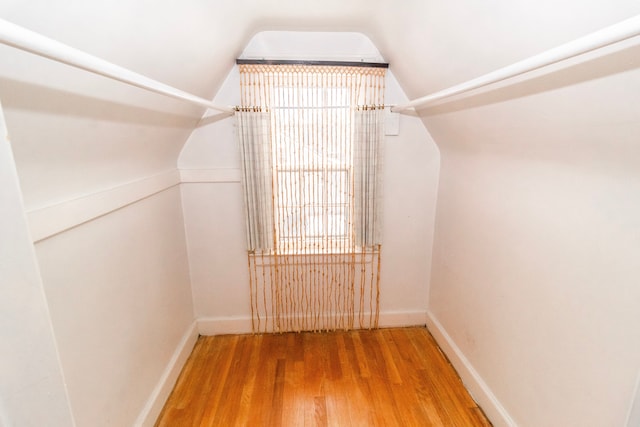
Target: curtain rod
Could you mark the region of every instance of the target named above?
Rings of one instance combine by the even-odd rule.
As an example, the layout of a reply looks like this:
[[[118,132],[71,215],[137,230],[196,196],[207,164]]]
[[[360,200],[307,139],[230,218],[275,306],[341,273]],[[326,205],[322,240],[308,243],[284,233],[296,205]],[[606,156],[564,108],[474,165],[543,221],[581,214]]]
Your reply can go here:
[[[87,71],[125,83],[133,86],[178,99],[211,109],[233,114],[234,110],[228,107],[217,106],[210,101],[152,79],[79,50],[7,21],[0,19],[0,43]]]
[[[389,63],[354,61],[339,61],[331,60],[333,61],[317,60],[288,60],[266,59],[241,59],[239,58],[235,60],[237,65],[284,65],[298,65],[321,66],[335,66],[358,67],[381,68],[389,68]]]
[[[510,65],[468,81],[411,101],[406,104],[398,106],[392,108],[392,112],[402,112],[411,108],[423,107],[431,103],[511,78],[603,47],[632,38],[640,34],[640,14],[595,32]]]

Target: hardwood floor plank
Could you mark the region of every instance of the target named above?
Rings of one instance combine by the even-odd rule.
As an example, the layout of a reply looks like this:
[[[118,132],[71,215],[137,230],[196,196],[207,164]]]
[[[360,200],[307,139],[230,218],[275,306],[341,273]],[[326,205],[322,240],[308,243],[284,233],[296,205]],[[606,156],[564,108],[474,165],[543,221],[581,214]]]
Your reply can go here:
[[[350,353],[347,347],[347,340],[352,344],[349,334],[336,334],[336,345],[343,374],[341,384],[341,389],[335,392],[334,399],[339,399],[346,411],[349,417],[349,423],[346,425],[359,426],[372,426],[373,422],[369,408],[369,404],[362,390],[362,384],[356,364],[352,361],[353,349]]]
[[[296,356],[286,360],[285,373],[285,382],[283,390],[283,398],[282,421],[282,426],[304,426],[304,397],[299,391],[303,389],[304,375],[304,364],[303,360],[297,360]]]
[[[263,336],[262,335],[259,335],[248,338],[248,341],[252,342],[251,348],[251,352],[248,358],[248,366],[246,371],[246,375],[236,375],[240,378],[244,380],[240,400],[240,407],[237,414],[236,424],[242,426],[248,424],[249,415],[251,407],[250,405],[256,385],[256,378],[258,375],[258,363],[261,352]]]
[[[357,364],[362,378],[370,378],[369,362],[368,364],[369,359],[366,354],[361,338],[360,331],[355,330],[352,334],[354,354],[358,363]]]
[[[277,359],[276,364],[275,379],[273,387],[273,394],[271,404],[270,420],[268,425],[277,427],[282,425],[283,411],[284,402],[283,400],[283,396],[285,381],[285,359]]]
[[[328,426],[327,420],[326,407],[326,402],[324,396],[316,396],[313,400],[314,405],[313,418],[313,422],[305,425],[311,425],[319,427],[323,427]]]
[[[422,328],[395,328],[378,330],[358,330],[343,332],[272,334],[200,337],[156,423],[157,427],[208,426],[279,426],[288,427],[347,426],[362,427],[381,426],[486,427],[491,425],[464,388],[459,378],[426,329]]]
[[[223,397],[223,393],[229,377],[231,369],[230,368],[234,360],[235,349],[239,338],[238,336],[228,336],[225,340],[228,347],[228,351],[221,353],[220,358],[221,361],[217,375],[208,376],[209,381],[205,382],[214,392],[210,394],[210,398],[200,407],[203,408],[201,418],[197,425],[204,426],[208,426],[221,425],[219,418],[222,414],[217,411]],[[222,405],[223,409],[228,402],[225,395],[225,400]],[[218,384],[214,383],[217,379]]]
[[[377,342],[382,352],[383,360],[384,361],[386,370],[389,376],[389,380],[394,384],[402,384],[402,379],[399,373],[395,358],[394,357],[392,351],[392,347],[395,347],[395,343],[390,338],[383,330],[374,331]]]
[[[274,347],[273,345],[274,341],[271,336],[263,336],[260,355],[258,360],[257,373],[253,395],[250,405],[249,419],[247,425],[252,426],[266,425],[271,416],[271,403],[273,396],[273,385],[275,381],[276,371],[276,359],[271,358],[271,352]]]

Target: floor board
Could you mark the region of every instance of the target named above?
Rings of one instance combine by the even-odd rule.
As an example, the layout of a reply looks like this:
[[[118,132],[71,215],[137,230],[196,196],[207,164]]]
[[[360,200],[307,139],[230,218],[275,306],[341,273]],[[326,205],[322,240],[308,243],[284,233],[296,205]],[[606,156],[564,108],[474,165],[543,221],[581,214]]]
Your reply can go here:
[[[440,351],[433,338],[424,327],[339,332],[242,335],[228,335],[200,337],[156,423],[157,427],[206,426],[267,426],[271,427],[360,426],[479,426],[483,427],[491,425],[465,389],[454,370]]]

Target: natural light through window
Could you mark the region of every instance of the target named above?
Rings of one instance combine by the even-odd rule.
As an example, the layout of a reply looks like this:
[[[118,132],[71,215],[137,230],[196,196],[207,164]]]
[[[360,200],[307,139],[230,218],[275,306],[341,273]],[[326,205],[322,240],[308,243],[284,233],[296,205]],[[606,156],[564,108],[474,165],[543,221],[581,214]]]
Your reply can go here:
[[[275,102],[272,108],[272,154],[276,192],[276,237],[279,249],[290,253],[301,252],[323,253],[347,250],[351,245],[350,219],[353,206],[353,189],[352,176],[353,154],[351,144],[349,90],[343,86],[330,89],[322,87],[299,88],[276,85],[273,89]]]
[[[236,114],[242,166],[253,328],[257,331],[314,330],[376,326],[379,312],[379,280],[381,245],[381,158],[384,79],[386,66],[298,64],[259,61],[239,64],[240,75],[241,103]]]

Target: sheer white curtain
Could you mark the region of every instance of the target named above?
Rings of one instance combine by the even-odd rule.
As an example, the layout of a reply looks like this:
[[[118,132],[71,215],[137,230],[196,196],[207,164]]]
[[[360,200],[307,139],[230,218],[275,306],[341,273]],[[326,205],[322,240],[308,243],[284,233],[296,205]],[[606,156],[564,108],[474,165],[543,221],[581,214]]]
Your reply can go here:
[[[272,196],[273,192],[270,123],[270,117],[269,113],[251,111],[237,111],[236,116],[242,166],[242,181],[246,213],[247,248],[251,252],[263,252],[270,253],[274,247],[274,225]]]
[[[355,112],[353,131],[354,160],[353,169],[354,191],[354,224],[355,246],[365,248],[373,248],[382,243],[381,228],[382,224],[382,144],[384,137],[384,109],[374,107],[361,109]]]

